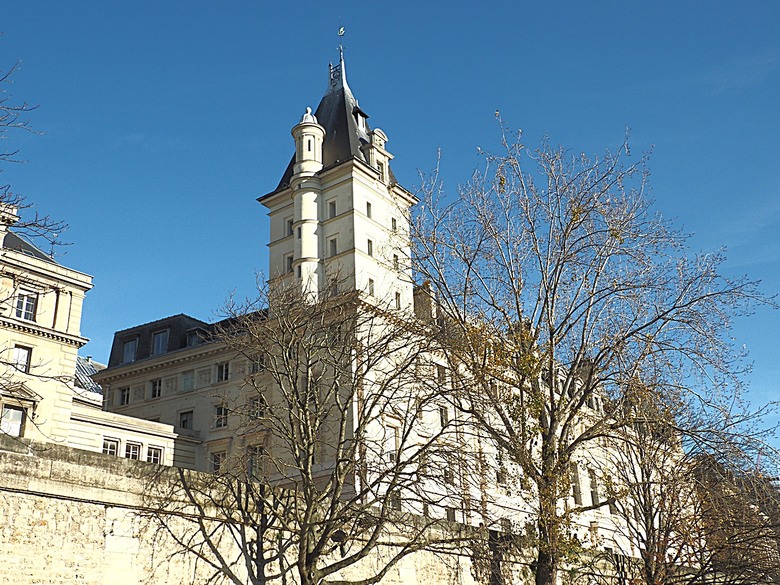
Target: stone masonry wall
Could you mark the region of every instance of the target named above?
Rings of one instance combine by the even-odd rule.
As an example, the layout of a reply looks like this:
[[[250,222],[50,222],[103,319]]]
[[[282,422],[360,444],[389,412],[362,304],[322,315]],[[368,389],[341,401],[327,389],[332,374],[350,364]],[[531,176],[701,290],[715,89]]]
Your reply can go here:
[[[173,469],[50,444],[37,444],[0,435],[0,585],[166,585],[222,583],[211,568],[180,551],[157,525],[143,515],[145,496],[159,471],[176,473]],[[445,559],[438,555],[420,553],[407,558],[390,572],[382,584],[440,583],[469,585],[473,583],[468,559],[456,556]],[[177,519],[173,518],[166,524],[175,531]],[[381,561],[377,558],[367,560],[369,566]]]

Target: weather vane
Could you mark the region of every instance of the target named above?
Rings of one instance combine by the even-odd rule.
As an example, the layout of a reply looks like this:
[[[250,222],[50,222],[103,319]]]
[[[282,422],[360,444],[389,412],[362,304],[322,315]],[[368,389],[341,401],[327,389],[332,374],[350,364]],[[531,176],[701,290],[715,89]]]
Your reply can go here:
[[[337,33],[340,38],[344,36],[345,34],[345,28],[344,26],[340,26]],[[339,45],[340,58],[343,59],[343,46],[340,42]]]

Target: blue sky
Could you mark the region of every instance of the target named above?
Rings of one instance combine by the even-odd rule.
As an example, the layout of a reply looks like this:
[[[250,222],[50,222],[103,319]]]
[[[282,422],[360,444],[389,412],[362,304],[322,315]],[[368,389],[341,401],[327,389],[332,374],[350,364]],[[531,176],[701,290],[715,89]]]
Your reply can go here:
[[[618,145],[629,126],[634,152],[651,150],[652,192],[658,210],[691,233],[694,250],[728,249],[727,273],[761,279],[766,293],[780,292],[780,2],[539,2],[319,2],[245,2],[13,2],[4,6],[0,32],[0,68],[23,61],[10,89],[13,98],[41,105],[29,118],[41,135],[17,134],[8,138],[28,163],[4,168],[2,178],[46,212],[71,224],[60,262],[93,275],[95,287],[87,296],[81,332],[92,340],[81,353],[106,361],[114,331],[180,312],[213,320],[230,292],[251,296],[257,271],[267,270],[268,222],[256,198],[275,187],[293,151],[289,132],[308,105],[315,108],[326,86],[328,61],[337,59],[338,28],[343,25],[349,83],[373,125],[388,133],[395,174],[403,185],[414,191],[418,171],[433,168],[440,147],[445,184],[453,188],[481,163],[475,151],[496,148],[498,137],[495,110],[531,144],[548,134],[552,143],[593,154]],[[757,400],[773,399],[780,372],[777,349],[780,313],[763,308],[753,318],[737,322],[735,342],[747,346],[755,366],[750,382]]]

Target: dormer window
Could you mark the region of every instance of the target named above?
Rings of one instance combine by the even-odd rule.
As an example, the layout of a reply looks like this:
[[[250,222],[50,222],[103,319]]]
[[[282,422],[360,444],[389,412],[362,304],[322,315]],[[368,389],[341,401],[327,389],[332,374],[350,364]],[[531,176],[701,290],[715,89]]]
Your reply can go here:
[[[168,347],[169,329],[164,330],[153,333],[152,338],[152,355],[160,355],[167,352]]]
[[[134,362],[136,358],[137,343],[137,339],[131,339],[123,343],[123,356],[122,363],[126,364]]]
[[[366,121],[368,116],[357,106],[353,110],[353,114],[357,123],[358,129],[363,132],[367,132],[367,125]]]

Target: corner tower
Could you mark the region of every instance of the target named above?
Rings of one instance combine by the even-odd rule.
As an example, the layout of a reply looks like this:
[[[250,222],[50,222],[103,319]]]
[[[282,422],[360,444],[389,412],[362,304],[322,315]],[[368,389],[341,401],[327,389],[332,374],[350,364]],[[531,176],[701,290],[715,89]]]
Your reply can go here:
[[[314,115],[309,107],[292,132],[295,143],[295,153],[275,190],[258,199],[269,210],[271,240],[269,244],[269,285],[274,286],[297,286],[305,294],[317,298],[353,291],[360,291],[365,299],[398,310],[411,310],[413,302],[410,257],[409,225],[410,209],[418,200],[396,182],[390,166],[393,156],[386,150],[387,136],[382,130],[370,128],[367,115],[360,107],[347,83],[343,53],[337,66],[330,64],[329,86]]]

